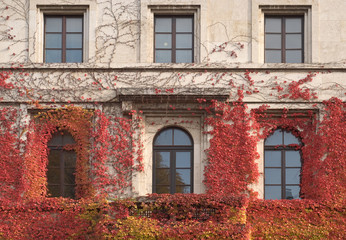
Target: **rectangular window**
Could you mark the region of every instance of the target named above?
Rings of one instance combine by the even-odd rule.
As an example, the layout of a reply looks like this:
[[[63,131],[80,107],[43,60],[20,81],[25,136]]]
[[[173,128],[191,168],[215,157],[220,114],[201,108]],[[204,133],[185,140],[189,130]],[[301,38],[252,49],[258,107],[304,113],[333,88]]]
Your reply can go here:
[[[154,54],[156,63],[192,63],[194,60],[194,25],[193,16],[155,16],[155,22],[154,26],[155,32],[154,49],[155,53]]]
[[[268,15],[270,16],[265,16],[265,63],[304,63],[304,16],[274,16]]]
[[[83,16],[63,15],[51,16],[53,15],[46,15],[44,25],[44,59],[46,63],[68,63],[70,62],[79,63],[83,61]]]

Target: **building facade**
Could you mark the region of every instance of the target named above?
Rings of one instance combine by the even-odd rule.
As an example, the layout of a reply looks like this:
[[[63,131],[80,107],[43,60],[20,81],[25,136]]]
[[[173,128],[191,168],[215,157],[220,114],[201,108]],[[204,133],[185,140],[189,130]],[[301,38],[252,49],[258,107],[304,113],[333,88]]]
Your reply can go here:
[[[141,196],[151,193],[207,193],[214,180],[241,169],[226,159],[219,172],[210,170],[210,155],[214,135],[205,133],[215,128],[206,122],[210,115],[208,106],[217,100],[225,109],[212,110],[213,116],[227,112],[226,108],[241,102],[249,122],[259,109],[266,108],[258,119],[285,119],[273,122],[266,136],[256,138],[255,153],[251,160],[256,168],[256,179],[248,180],[249,188],[258,193],[258,198],[273,199],[289,199],[302,197],[301,193],[303,165],[306,163],[300,147],[307,144],[307,136],[301,126],[288,124],[297,116],[309,116],[305,123],[312,124],[325,118],[323,102],[334,97],[345,101],[346,29],[345,0],[253,0],[249,1],[227,0],[46,0],[1,0],[0,34],[1,66],[6,73],[11,72],[0,87],[0,108],[13,108],[17,110],[16,131],[24,145],[29,143],[34,128],[28,127],[38,114],[73,105],[94,112],[89,139],[86,164],[88,170],[79,170],[80,156],[65,146],[82,140],[76,139],[78,128],[69,128],[68,118],[61,117],[50,131],[42,159],[49,159],[41,176],[48,195],[75,198],[78,182],[83,182],[75,171],[86,171],[87,178],[100,180],[94,186],[96,193],[101,183],[110,198],[118,196]],[[96,172],[101,169],[109,177],[117,178],[119,187],[115,189],[102,182]],[[258,120],[258,128],[247,129],[249,136],[258,136],[266,127]],[[116,176],[129,169],[125,186]],[[235,118],[223,117],[224,122],[232,126],[236,123]],[[229,160],[247,155],[233,156],[232,147],[228,145]],[[124,157],[116,151],[128,154],[129,163],[119,163]],[[115,136],[130,142],[122,146]],[[238,145],[247,144],[240,139]],[[101,131],[102,125],[110,128]],[[102,119],[113,124],[101,123]]]

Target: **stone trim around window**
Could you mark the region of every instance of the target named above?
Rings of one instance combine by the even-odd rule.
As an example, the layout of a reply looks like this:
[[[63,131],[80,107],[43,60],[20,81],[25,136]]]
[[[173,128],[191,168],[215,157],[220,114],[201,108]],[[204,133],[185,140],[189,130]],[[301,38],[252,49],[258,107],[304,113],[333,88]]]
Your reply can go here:
[[[197,64],[200,60],[201,27],[201,6],[197,4],[195,5],[183,4],[185,5],[158,5],[142,4],[141,11],[141,27],[140,58],[140,62],[154,63],[154,21],[155,15],[173,15],[177,16],[182,15],[192,15],[194,24],[193,53],[194,51],[193,62]]]

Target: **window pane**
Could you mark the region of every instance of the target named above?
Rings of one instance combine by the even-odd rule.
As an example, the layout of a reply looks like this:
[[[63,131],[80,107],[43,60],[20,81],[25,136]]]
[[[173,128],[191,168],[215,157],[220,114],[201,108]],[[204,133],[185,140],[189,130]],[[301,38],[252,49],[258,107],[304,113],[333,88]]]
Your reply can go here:
[[[48,185],[48,194],[52,197],[60,197],[61,195],[60,189],[61,189],[60,185],[56,185],[52,186],[53,185]]]
[[[172,32],[172,18],[156,18],[155,21],[155,32]]]
[[[281,199],[281,186],[265,186],[265,199]]]
[[[265,141],[265,144],[266,146],[271,145],[280,145],[284,144],[282,142],[282,133],[281,129],[277,129],[279,130],[275,130],[273,134],[268,137]]]
[[[178,145],[191,146],[192,144],[188,135],[183,131],[179,129],[174,129],[174,145]]]
[[[64,183],[67,184],[75,184],[75,169],[73,168],[65,168],[64,171]]]
[[[73,198],[71,199],[75,198],[75,185],[66,185],[64,186],[65,188],[65,192],[64,197],[71,198]]]
[[[266,150],[265,153],[265,167],[281,167],[281,151],[272,151]]]
[[[168,186],[156,186],[156,193],[160,194],[165,193],[170,193],[170,187]]]
[[[266,50],[265,53],[265,62],[268,63],[281,63],[282,61],[281,50]]]
[[[82,32],[83,21],[82,18],[66,18],[66,32]]]
[[[62,35],[60,34],[46,34],[46,38],[45,47],[48,48],[62,48]]]
[[[298,144],[299,145],[300,143],[298,138],[291,133],[289,132],[285,132],[284,130],[284,145],[294,144]]]
[[[54,17],[48,17],[47,16],[45,25],[46,27],[45,31],[48,32],[62,32],[62,17],[52,18]]]
[[[189,186],[176,186],[176,193],[191,193],[191,187]]]
[[[191,152],[176,152],[176,167],[179,168],[191,168]]]
[[[176,185],[189,185],[190,183],[190,175],[191,177],[190,173],[191,173],[190,169],[177,169],[176,172]]]
[[[294,48],[302,48],[302,35],[300,34],[286,34],[286,47],[287,49]]]
[[[155,155],[155,160],[156,168],[169,168],[170,166],[170,152],[156,152]]]
[[[301,159],[299,151],[286,151],[285,153],[285,157],[286,167],[301,167]]]
[[[193,22],[192,18],[176,18],[176,32],[191,32],[193,31],[192,22]]]
[[[48,158],[49,162],[49,167],[59,167],[60,165],[60,157],[61,151],[57,150],[54,150],[50,149]]]
[[[281,49],[281,35],[279,34],[266,34],[265,44],[265,48],[268,48]]]
[[[302,63],[302,51],[300,50],[287,50],[286,53],[286,62],[289,63]]]
[[[76,164],[76,153],[73,151],[63,151],[64,157],[64,158],[65,167],[68,167],[75,168]]]
[[[83,43],[82,34],[66,34],[66,48],[82,48]]]
[[[300,170],[302,169],[298,168],[286,168],[286,184],[299,184],[300,182]]]
[[[176,48],[192,48],[192,34],[177,34],[176,37]]]
[[[192,55],[192,50],[177,50],[176,53],[176,63],[189,63],[193,62]]]
[[[73,62],[77,63],[78,62],[82,62],[82,50],[66,50],[66,62],[71,62],[69,63]]]
[[[48,63],[58,63],[62,61],[61,54],[61,50],[46,50],[45,53],[45,62]]]
[[[60,168],[52,168],[48,167],[47,176],[47,182],[50,184],[60,184]]]
[[[172,35],[170,34],[156,34],[155,39],[155,48],[172,48]]]
[[[169,186],[170,182],[170,170],[168,169],[156,169],[156,175],[155,180],[156,184],[168,184]]]
[[[267,32],[271,32],[280,33],[281,31],[281,18],[266,18],[265,21],[265,31]]]
[[[158,63],[170,63],[172,62],[171,51],[172,50],[156,50],[155,53],[155,62]]]
[[[156,137],[154,145],[172,145],[172,129],[169,129],[161,131],[157,137]]]
[[[287,18],[285,23],[286,27],[286,31],[287,33],[294,32],[302,32],[302,18]]]
[[[64,146],[66,144],[75,144],[75,142],[71,134],[65,132],[63,136],[62,134],[63,142]]]
[[[285,195],[286,193],[286,199],[299,199],[299,197],[300,187],[298,186],[286,186]]]
[[[281,169],[274,169],[266,168],[265,171],[265,184],[281,184]]]
[[[62,135],[60,133],[56,133],[54,134],[53,134],[51,139],[49,141],[47,145],[50,146],[62,146],[63,142],[62,141]]]

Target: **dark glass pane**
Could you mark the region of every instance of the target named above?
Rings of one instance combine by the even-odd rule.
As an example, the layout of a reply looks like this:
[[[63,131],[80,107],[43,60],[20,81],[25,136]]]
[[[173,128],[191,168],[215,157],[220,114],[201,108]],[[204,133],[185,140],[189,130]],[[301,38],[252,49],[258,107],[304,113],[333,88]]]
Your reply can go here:
[[[82,62],[82,50],[66,50],[66,62],[71,62],[69,63],[76,62],[74,63]]]
[[[156,18],[155,21],[155,32],[172,32],[172,18]]]
[[[286,196],[286,199],[299,199],[299,197],[300,187],[298,186],[286,186],[285,192]]]
[[[157,136],[155,140],[154,145],[158,146],[161,145],[173,145],[172,140],[172,129],[167,129],[162,131],[161,131],[158,136]]]
[[[60,168],[52,168],[48,167],[47,176],[47,182],[50,184],[60,184]]]
[[[83,20],[82,18],[66,18],[66,32],[82,32]]]
[[[287,18],[285,23],[286,27],[286,33],[295,32],[302,32],[302,18]]]
[[[265,184],[281,184],[281,169],[276,169],[266,168],[265,171]]]
[[[75,184],[75,168],[65,168],[64,171],[64,183],[67,184]]]
[[[268,63],[281,63],[282,61],[281,50],[266,50],[265,53],[265,62]]]
[[[266,34],[265,43],[265,48],[281,49],[281,34]]]
[[[61,152],[60,150],[56,150],[50,149],[49,152],[48,160],[49,162],[48,166],[51,167],[58,167],[60,166],[60,162]]]
[[[68,167],[75,168],[76,164],[76,153],[73,151],[63,151],[64,157],[65,167]]]
[[[48,32],[62,32],[62,17],[58,17],[52,18],[54,17],[47,17],[46,20],[46,26],[45,31]]]
[[[168,49],[172,48],[172,35],[170,34],[156,34],[155,39],[155,48],[166,48]]]
[[[273,151],[265,150],[265,167],[281,167],[281,151]]]
[[[286,151],[285,154],[286,167],[301,167],[301,161],[300,152],[298,151]]]
[[[171,50],[156,50],[155,53],[155,62],[158,63],[171,63],[172,61]]]
[[[192,38],[192,34],[176,34],[176,48],[192,48],[192,42],[193,42]]]
[[[61,187],[60,185],[56,185],[52,186],[53,185],[48,185],[48,194],[52,197],[61,197],[62,195],[61,191]]]
[[[286,37],[286,47],[287,49],[298,48],[302,48],[302,35],[300,34],[287,34]]]
[[[166,193],[170,193],[170,187],[168,186],[156,186],[156,193],[161,194]]]
[[[71,198],[73,198],[71,199],[75,198],[75,185],[66,185],[64,186],[65,188],[65,192],[64,197]]]
[[[281,186],[265,186],[265,199],[281,199]]]
[[[62,60],[61,50],[46,50],[45,53],[45,62],[48,63],[60,63]]]
[[[298,138],[291,133],[289,132],[285,132],[284,130],[284,145],[294,144],[298,144],[299,145],[300,143]]]
[[[176,167],[179,168],[191,168],[191,152],[176,152]]]
[[[176,63],[191,63],[193,62],[192,55],[192,50],[177,50],[176,53]]]
[[[50,146],[62,146],[63,144],[62,135],[60,133],[57,133],[53,134],[51,139],[49,140],[47,145]]]
[[[275,130],[274,133],[269,136],[265,141],[265,145],[267,146],[271,145],[270,146],[282,145],[283,144],[282,139],[282,133],[281,129],[277,129],[279,130]]]
[[[156,152],[155,155],[155,159],[156,167],[159,168],[169,168],[170,166],[170,152]]]
[[[83,41],[82,34],[66,34],[66,48],[82,48]]]
[[[75,144],[75,142],[71,134],[67,133],[65,133],[62,135],[63,141],[64,146],[66,144]]]
[[[60,34],[46,34],[46,44],[45,42],[46,46],[44,47],[49,48],[62,48],[62,35]]]
[[[191,193],[191,187],[189,186],[176,186],[176,193]]]
[[[300,170],[302,169],[298,168],[286,168],[286,184],[299,184],[300,182]]]
[[[189,185],[191,181],[190,177],[191,177],[190,173],[191,173],[190,169],[176,169],[176,185]]]
[[[265,31],[267,32],[271,32],[280,33],[281,31],[281,18],[266,18],[265,21]]]
[[[192,18],[176,18],[176,32],[192,32],[193,30],[193,23],[192,25],[193,21]]]
[[[287,50],[286,53],[286,62],[289,63],[302,63],[302,51],[298,50]]]
[[[188,135],[183,131],[179,129],[174,129],[174,145],[181,145],[188,146],[192,146],[192,144]]]
[[[156,169],[156,176],[155,178],[156,184],[168,184],[169,186],[170,182],[170,170],[168,169]]]

